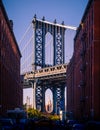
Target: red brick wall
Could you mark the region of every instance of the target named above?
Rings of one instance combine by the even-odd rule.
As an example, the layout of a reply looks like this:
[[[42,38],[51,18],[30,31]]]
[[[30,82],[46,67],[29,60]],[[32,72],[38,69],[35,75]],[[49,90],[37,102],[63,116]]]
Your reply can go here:
[[[100,2],[99,0],[95,0],[93,1],[89,1],[89,2],[85,11],[82,19],[82,23],[80,24],[77,32],[75,37],[74,46],[74,52],[73,56],[74,58],[73,63],[74,75],[73,80],[74,78],[73,85],[74,91],[73,89],[74,97],[74,105],[73,107],[74,117],[79,119],[84,117],[88,117],[89,119],[93,118],[96,120],[100,120],[100,12]],[[69,93],[68,100],[69,98],[68,105],[69,106],[68,110],[70,110],[72,109],[70,105],[69,104],[71,92],[69,91],[67,92]],[[82,85],[81,81],[84,81]],[[71,79],[66,79],[69,80]],[[70,82],[69,85],[70,87]]]
[[[2,114],[6,112],[8,108],[9,109],[12,109],[16,107],[22,107],[22,89],[20,83],[20,58],[21,56],[19,51],[18,48],[14,35],[10,26],[10,23],[5,11],[2,4],[1,5],[1,0],[0,2],[0,106],[1,104],[0,113]]]
[[[67,107],[67,111],[72,112],[73,112],[73,107],[74,103],[73,105],[74,100],[73,97],[74,99],[73,90],[73,56],[72,58],[69,65],[67,67],[67,77],[66,82],[67,80],[66,84],[67,88],[67,101],[66,99],[67,103],[66,101]]]

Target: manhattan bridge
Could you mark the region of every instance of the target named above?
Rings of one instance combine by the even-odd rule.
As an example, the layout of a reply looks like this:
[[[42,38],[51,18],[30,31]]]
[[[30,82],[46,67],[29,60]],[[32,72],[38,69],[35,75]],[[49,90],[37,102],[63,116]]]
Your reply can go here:
[[[21,65],[21,70],[22,84],[24,89],[27,88],[32,88],[33,105],[32,107],[41,111],[44,112],[54,113],[58,114],[60,110],[65,111],[65,97],[66,77],[67,66],[66,57],[66,50],[67,52],[70,50],[66,49],[66,44],[70,44],[70,42],[71,34],[73,38],[74,37],[76,29],[76,27],[63,25],[65,24],[64,23],[63,21],[62,24],[57,24],[56,20],[53,21],[55,22],[49,22],[45,20],[45,16],[41,19],[43,20],[37,19],[36,15],[35,15],[32,21],[32,22],[27,29],[25,33],[20,41],[19,46],[22,54]],[[46,91],[49,89],[52,93],[52,103],[50,99],[47,107],[47,105],[45,101],[46,95]],[[69,32],[69,36],[66,38],[69,39],[68,43],[65,44],[65,39],[66,35],[65,31]]]

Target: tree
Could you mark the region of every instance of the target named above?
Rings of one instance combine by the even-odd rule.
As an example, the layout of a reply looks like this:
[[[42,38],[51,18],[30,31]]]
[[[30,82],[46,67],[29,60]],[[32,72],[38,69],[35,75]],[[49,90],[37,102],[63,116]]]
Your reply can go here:
[[[31,118],[35,118],[33,117],[40,118],[42,116],[41,112],[40,112],[36,109],[29,108],[27,111],[28,117]]]

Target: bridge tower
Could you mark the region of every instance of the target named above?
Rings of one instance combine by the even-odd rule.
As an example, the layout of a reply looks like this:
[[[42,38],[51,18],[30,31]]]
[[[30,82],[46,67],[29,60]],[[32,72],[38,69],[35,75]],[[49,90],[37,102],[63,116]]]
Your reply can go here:
[[[64,62],[64,42],[65,28],[64,26],[60,26],[60,25],[56,23],[56,20],[52,23],[45,21],[45,20],[44,16],[42,20],[37,19],[35,14],[33,21],[32,20],[34,31],[34,61],[33,66],[35,67],[32,67],[36,70],[38,66],[42,68],[46,67],[45,58],[45,37],[48,31],[53,37],[53,53],[52,51],[53,55],[53,65],[63,64]],[[62,22],[62,25],[64,25],[64,22]]]
[[[64,42],[65,30],[64,23],[63,21],[61,25],[56,23],[56,19],[53,24],[47,21],[46,22],[44,16],[42,20],[37,19],[35,14],[33,21],[32,20],[34,31],[34,53],[33,70],[34,72],[39,68],[37,67],[44,68],[46,67],[45,58],[45,37],[48,32],[53,36],[53,66],[57,65],[64,64]],[[45,112],[45,92],[48,88],[52,91],[53,95],[53,113],[59,113],[59,110],[65,110],[65,97],[64,93],[65,88],[65,84],[61,83],[58,81],[56,81],[51,84],[49,81],[50,80],[45,80],[39,81],[41,80],[38,79],[34,80],[35,97],[36,102],[35,107],[43,112]]]

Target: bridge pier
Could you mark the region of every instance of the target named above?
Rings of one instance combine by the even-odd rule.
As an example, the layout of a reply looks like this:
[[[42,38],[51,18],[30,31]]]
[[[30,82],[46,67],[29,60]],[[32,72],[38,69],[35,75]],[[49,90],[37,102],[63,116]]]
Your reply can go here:
[[[48,87],[48,84],[44,85],[43,83],[39,84],[36,85],[36,82],[34,82],[34,87],[35,85],[34,90],[36,90],[36,92],[34,92],[35,96],[34,97],[36,98],[33,98],[37,100],[36,101],[34,100],[35,101],[34,105],[34,109],[35,108],[41,111],[42,112],[46,112],[45,96],[45,93],[47,89],[50,88],[53,94],[53,105],[52,103],[53,107],[53,111],[51,113],[55,114],[59,114],[60,110],[65,111],[65,86],[61,84],[60,86],[57,86],[55,83],[54,86],[50,86]]]
[[[53,113],[56,114],[57,114],[57,106],[56,93],[56,88],[57,87],[53,88]]]
[[[60,87],[57,86],[53,88],[53,113],[58,114],[59,114],[60,110],[65,111],[65,87],[64,86],[60,86]]]
[[[24,86],[28,86],[29,83],[32,82],[32,85],[29,87],[35,88],[31,91],[33,91],[33,105],[34,109],[37,109],[43,112],[46,112],[45,95],[46,90],[49,88],[52,92],[52,102],[51,106],[53,110],[51,113],[56,114],[54,113],[59,114],[60,110],[65,111],[65,93],[66,77],[66,67],[67,67],[64,63],[63,65],[59,65],[52,67],[45,68],[38,70],[36,70],[33,74],[32,72],[28,73],[27,72],[24,76],[24,80],[27,81],[27,85],[24,84]]]
[[[35,97],[36,93],[36,84],[37,84],[36,80],[34,80],[34,84],[33,93],[33,108],[36,109],[36,95]]]
[[[71,29],[76,30],[76,28],[67,26],[64,25],[64,22],[61,23],[63,24],[57,24],[56,20],[52,23],[47,21],[46,22],[44,16],[42,20],[37,19],[36,15],[35,14],[33,21],[32,19],[34,34],[34,39],[33,46],[32,50],[33,50],[32,62],[32,66],[31,71],[29,68],[29,72],[26,72],[22,75],[24,75],[24,79],[28,80],[33,82],[34,89],[32,90],[33,92],[33,105],[34,109],[37,109],[43,112],[46,112],[45,103],[45,92],[47,88],[50,88],[52,90],[53,96],[53,113],[59,114],[60,109],[61,110],[64,111],[65,109],[65,96],[64,91],[65,93],[66,75],[67,65],[63,63],[65,63],[65,54],[64,50],[65,40],[65,31],[67,28]],[[46,58],[45,54],[47,54],[48,58],[50,57],[47,50],[46,49],[46,43],[48,43],[52,45],[51,49],[52,48],[53,48],[52,51],[49,49],[52,54],[52,62],[54,63],[47,64],[46,62]],[[52,37],[52,39],[51,41],[48,35],[47,39],[48,37],[48,41],[46,41],[46,37],[48,33],[50,33]],[[29,83],[28,85],[24,85],[30,87]],[[27,60],[28,61],[24,63],[26,63],[29,61]]]
[[[64,84],[61,88],[61,97],[60,106],[62,111],[65,111],[65,87]]]
[[[43,84],[42,89],[42,105],[41,103],[42,106],[41,111],[44,112],[45,112],[45,86]]]
[[[43,112],[45,112],[46,111],[45,106],[45,92],[49,84],[50,89],[52,90],[53,96],[53,113],[59,114],[60,109],[61,110],[63,110],[65,109],[64,105],[65,105],[64,99],[65,101],[64,94],[64,86],[62,82],[66,83],[65,82],[66,74],[66,65],[62,65],[64,64],[65,57],[64,56],[64,40],[65,32],[66,28],[62,22],[62,24],[60,27],[54,20],[54,23],[52,23],[46,22],[44,18],[42,20],[38,20],[35,14],[35,16],[32,22],[33,23],[34,33],[34,54],[33,65],[34,77],[31,73],[30,75],[33,77],[31,77],[34,81],[34,108],[35,108]],[[52,35],[53,39],[53,65],[55,65],[55,67],[45,68],[46,65],[45,60],[45,39],[46,35],[48,32]],[[39,79],[37,82],[36,79]]]

